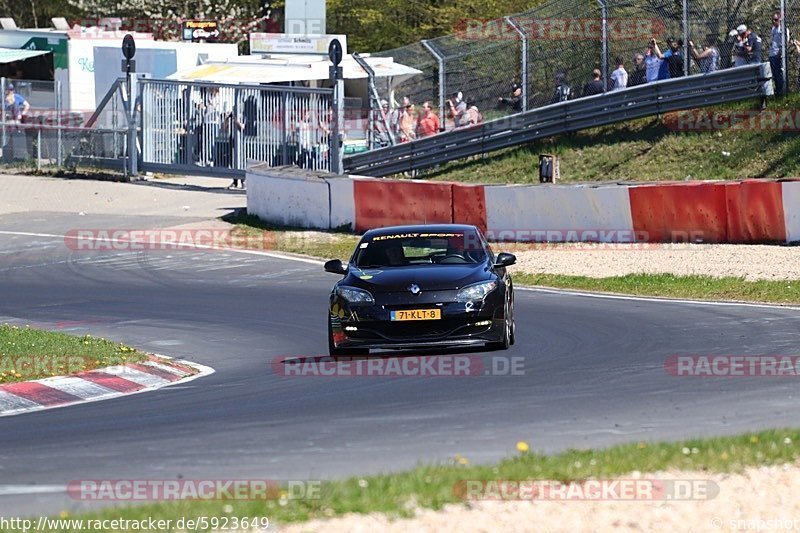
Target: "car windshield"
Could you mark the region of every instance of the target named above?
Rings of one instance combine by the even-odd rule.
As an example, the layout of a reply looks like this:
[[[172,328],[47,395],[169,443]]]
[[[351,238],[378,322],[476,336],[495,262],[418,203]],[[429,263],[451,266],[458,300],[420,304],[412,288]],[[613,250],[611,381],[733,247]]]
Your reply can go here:
[[[355,265],[360,268],[375,267],[388,267],[414,265],[478,264],[486,260],[486,251],[481,240],[476,232],[454,232],[438,233],[411,232],[379,235],[362,240],[355,255]]]

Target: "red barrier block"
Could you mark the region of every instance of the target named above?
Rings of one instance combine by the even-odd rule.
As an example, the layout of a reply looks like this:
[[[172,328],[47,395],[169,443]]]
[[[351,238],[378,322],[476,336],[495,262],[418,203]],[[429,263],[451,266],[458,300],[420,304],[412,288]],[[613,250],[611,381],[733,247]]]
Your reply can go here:
[[[354,184],[355,210],[355,229],[359,232],[378,227],[403,224],[443,223],[452,223],[452,185],[448,183],[438,183],[383,179],[355,179]]]
[[[637,186],[629,188],[629,193],[633,226],[636,232],[645,232],[650,242],[684,242],[688,241],[717,242],[727,242],[727,214],[725,184],[714,183],[706,184],[688,184]]]
[[[731,183],[726,185],[726,194],[728,229],[728,242],[735,243],[786,242],[786,232],[782,196],[782,184],[777,182],[758,180],[749,180],[738,183]]]
[[[480,228],[482,232],[486,232],[487,224],[487,219],[485,193],[484,185],[465,185],[453,183],[452,186],[452,203],[453,209],[452,222],[460,224],[469,224],[474,225]]]

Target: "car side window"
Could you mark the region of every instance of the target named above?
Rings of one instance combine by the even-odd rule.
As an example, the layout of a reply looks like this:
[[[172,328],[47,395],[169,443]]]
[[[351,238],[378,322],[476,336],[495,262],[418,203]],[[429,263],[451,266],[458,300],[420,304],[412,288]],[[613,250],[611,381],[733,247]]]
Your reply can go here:
[[[492,265],[495,261],[495,255],[491,247],[480,230],[478,230],[479,237],[483,245],[486,250]]]

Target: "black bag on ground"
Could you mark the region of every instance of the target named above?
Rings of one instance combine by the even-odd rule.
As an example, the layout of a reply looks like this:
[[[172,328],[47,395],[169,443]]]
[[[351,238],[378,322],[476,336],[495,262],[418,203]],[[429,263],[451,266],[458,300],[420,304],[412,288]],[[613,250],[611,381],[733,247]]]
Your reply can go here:
[[[20,130],[11,130],[6,132],[6,144],[3,148],[3,160],[6,161],[22,160],[30,158],[27,147],[27,139],[25,133]]]

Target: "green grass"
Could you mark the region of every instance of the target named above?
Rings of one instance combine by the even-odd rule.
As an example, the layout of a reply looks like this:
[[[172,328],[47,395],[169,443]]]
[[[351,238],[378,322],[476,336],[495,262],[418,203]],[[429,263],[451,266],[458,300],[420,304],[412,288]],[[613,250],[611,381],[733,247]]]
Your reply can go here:
[[[669,274],[630,274],[623,276],[601,278],[548,274],[533,274],[512,272],[513,279],[518,284],[646,296],[657,296],[705,300],[724,300],[786,304],[800,304],[800,280],[779,281],[767,280],[750,281],[741,278],[727,277],[722,278],[696,275],[680,276]]]
[[[145,354],[133,348],[107,340],[86,335],[81,337],[6,324],[0,324],[0,383],[31,380],[59,375],[66,375],[85,370],[139,361],[145,359]]]
[[[667,470],[692,471],[695,479],[702,476],[699,472],[741,472],[745,467],[791,463],[800,458],[800,429],[778,429],[727,437],[693,439],[676,442],[642,442],[619,445],[597,450],[575,449],[553,455],[525,451],[493,465],[470,465],[468,458],[456,456],[447,464],[421,466],[404,472],[374,476],[354,477],[345,480],[320,483],[318,499],[271,498],[265,501],[190,501],[168,502],[105,510],[79,515],[80,518],[102,519],[123,516],[127,519],[217,517],[268,517],[272,523],[286,523],[353,513],[383,512],[396,517],[410,516],[413,505],[439,510],[444,504],[461,502],[455,487],[464,480],[527,480],[581,481],[591,477],[603,479],[625,475],[633,471],[652,473]],[[79,531],[68,528],[59,531]],[[508,443],[510,450],[515,443]]]
[[[538,183],[538,156],[543,153],[556,154],[560,160],[560,182],[695,180],[725,180],[749,178],[780,178],[800,175],[800,146],[796,132],[737,130],[701,132],[675,132],[665,125],[664,118],[650,117],[582,131],[575,134],[545,139],[488,154],[482,158],[455,161],[426,172],[420,177],[429,179],[481,183]],[[800,94],[793,94],[780,101],[770,101],[769,110],[800,110]],[[757,101],[747,101],[706,110],[743,110],[756,108]]]
[[[239,214],[234,216],[224,218],[227,222],[235,224],[234,232],[238,232],[249,248],[271,250],[304,255],[321,259],[347,259],[351,256],[360,237],[346,231],[350,228],[334,231],[319,231],[313,232],[284,227],[263,222],[254,215]]]

